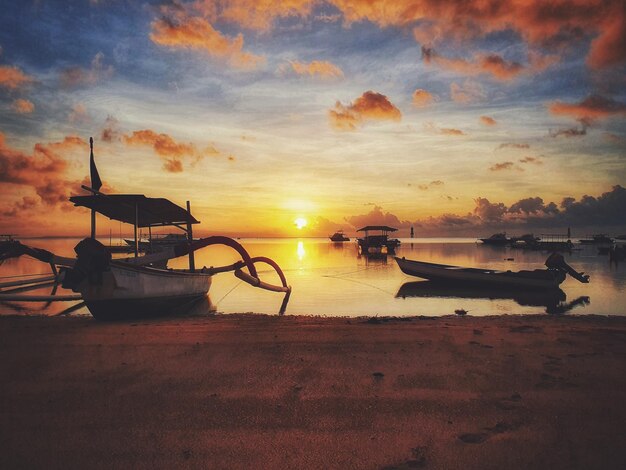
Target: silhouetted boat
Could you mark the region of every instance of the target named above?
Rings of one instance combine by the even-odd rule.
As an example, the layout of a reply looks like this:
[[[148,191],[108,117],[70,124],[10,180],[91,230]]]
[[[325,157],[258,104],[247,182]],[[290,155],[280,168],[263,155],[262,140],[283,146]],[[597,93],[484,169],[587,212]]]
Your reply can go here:
[[[534,290],[507,288],[501,286],[493,287],[460,286],[426,280],[409,282],[402,285],[396,294],[397,298],[419,297],[424,298],[432,297],[437,298],[485,299],[492,300],[501,299],[514,301],[521,306],[530,306],[545,307],[547,313],[565,313],[576,306],[589,303],[589,297],[582,296],[566,304],[566,294],[559,288]]]
[[[605,244],[609,245],[613,243],[613,239],[608,236],[608,234],[597,234],[588,236],[589,237],[585,239],[581,239],[579,242],[586,245],[593,244]]]
[[[356,230],[359,232],[365,232],[365,236],[357,239],[358,245],[362,254],[383,254],[388,253],[393,254],[401,242],[397,239],[388,239],[388,233],[397,231],[399,229],[387,226],[367,226]],[[370,231],[377,231],[381,234],[373,235],[369,234]]]
[[[479,238],[479,240],[483,242],[483,244],[487,245],[498,246],[505,246],[511,243],[511,238],[507,237],[505,232],[501,232],[503,233],[498,233],[494,234],[487,238]]]
[[[138,241],[139,249],[143,251],[159,251],[166,247],[170,247],[181,243],[185,243],[189,241],[187,235],[183,233],[167,233],[169,234],[152,235],[147,238],[140,238]],[[134,246],[135,242],[134,239],[123,239],[128,246]],[[194,239],[195,242],[198,239]]]
[[[544,289],[557,288],[565,279],[567,273],[581,282],[585,283],[589,282],[589,277],[572,269],[559,254],[554,253],[548,257],[545,264],[549,269],[524,270],[515,272],[511,271],[502,271],[478,268],[469,268],[410,260],[404,258],[394,257],[402,271],[406,274],[426,279],[453,284],[468,285],[483,285],[518,287],[525,288]]]
[[[282,314],[291,291],[280,268],[273,260],[263,257],[251,258],[245,249],[236,241],[228,237],[214,236],[192,241],[192,225],[200,223],[191,214],[188,201],[186,210],[166,199],[134,194],[106,195],[99,190],[102,184],[93,159],[93,140],[90,139],[91,153],[90,157],[91,187],[81,186],[92,195],[69,197],[74,205],[91,209],[91,237],[83,239],[75,248],[76,258],[60,257],[48,251],[31,247],[15,242],[0,251],[0,260],[27,255],[49,264],[52,268],[56,282],[62,281],[62,285],[81,295],[87,307],[95,318],[104,320],[157,315],[175,312],[181,304],[207,296],[214,274],[233,270],[236,277],[254,286],[286,294],[281,309]],[[134,225],[134,258],[112,259],[110,251],[96,239],[96,213],[101,213],[110,219]],[[174,225],[185,232],[179,243],[166,246],[161,252],[139,257],[138,228],[164,227]],[[237,251],[243,260],[227,266],[196,269],[194,255],[195,250],[214,244],[226,245]],[[279,276],[282,286],[268,284],[260,280],[254,263],[265,263],[274,268]],[[167,269],[168,260],[185,255],[189,255],[189,269]],[[57,274],[57,266],[62,268]]]
[[[342,230],[339,230],[329,237],[331,241],[336,242],[343,242],[350,241],[350,238],[345,236]]]

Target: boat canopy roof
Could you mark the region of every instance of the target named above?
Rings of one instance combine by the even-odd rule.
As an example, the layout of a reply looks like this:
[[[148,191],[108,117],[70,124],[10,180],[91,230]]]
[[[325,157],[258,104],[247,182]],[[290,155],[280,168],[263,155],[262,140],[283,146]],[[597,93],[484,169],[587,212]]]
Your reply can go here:
[[[399,230],[397,229],[392,227],[386,226],[366,226],[364,227],[357,230],[357,231],[361,232],[362,231],[366,231],[379,230],[387,232],[393,232]]]
[[[200,223],[188,211],[165,198],[149,198],[144,195],[132,194],[107,195],[101,194],[81,196],[73,196],[68,199],[76,205],[89,208],[112,219],[131,224],[135,224],[137,214],[138,227],[146,227],[191,224]]]

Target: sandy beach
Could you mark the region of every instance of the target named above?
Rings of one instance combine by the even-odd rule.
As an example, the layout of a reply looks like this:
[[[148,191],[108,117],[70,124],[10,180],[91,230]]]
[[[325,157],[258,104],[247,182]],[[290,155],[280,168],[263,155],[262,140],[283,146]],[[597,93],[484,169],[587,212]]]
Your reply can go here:
[[[4,468],[444,468],[624,468],[626,461],[626,318],[587,316],[418,317],[409,319],[325,318],[242,314],[101,324],[89,318],[0,317],[0,418],[0,449]]]

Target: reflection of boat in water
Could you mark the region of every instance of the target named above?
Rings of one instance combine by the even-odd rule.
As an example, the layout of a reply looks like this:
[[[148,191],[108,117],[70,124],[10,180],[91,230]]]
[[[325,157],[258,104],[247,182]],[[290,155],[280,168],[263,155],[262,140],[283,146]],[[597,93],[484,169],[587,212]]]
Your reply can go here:
[[[525,290],[505,288],[471,287],[445,284],[432,281],[415,281],[403,284],[396,294],[397,298],[417,297],[426,298],[461,298],[465,299],[512,300],[523,306],[530,306],[545,307],[547,313],[564,313],[579,305],[590,303],[589,297],[585,296],[580,297],[570,302],[566,302],[566,294],[559,288],[540,290]]]
[[[486,245],[497,246],[505,246],[511,243],[511,239],[507,237],[505,232],[501,232],[503,233],[498,233],[494,234],[487,238],[478,238],[482,243]]]
[[[559,254],[553,253],[548,258],[545,263],[548,269],[525,270],[515,272],[511,271],[502,271],[478,268],[470,268],[409,260],[402,258],[394,257],[402,271],[406,274],[426,279],[455,284],[488,285],[506,286],[539,289],[546,289],[558,287],[564,281],[567,274],[584,283],[588,283],[589,277],[572,269]]]
[[[9,246],[0,248],[0,261],[27,255],[51,265],[55,284],[62,282],[62,286],[80,294],[90,312],[98,319],[115,319],[174,313],[183,303],[206,297],[214,274],[231,271],[240,279],[256,287],[286,294],[281,311],[285,307],[291,291],[280,268],[273,260],[263,257],[251,258],[247,251],[236,241],[230,238],[217,236],[194,240],[192,234],[192,225],[200,223],[192,215],[187,202],[187,210],[166,199],[134,194],[108,195],[100,192],[102,183],[96,169],[92,151],[90,158],[91,182],[93,187],[82,187],[92,194],[70,197],[75,206],[91,209],[91,236],[78,243],[75,248],[76,258],[60,257],[48,251],[14,242]],[[96,212],[111,219],[134,225],[134,257],[113,260],[109,250],[96,239]],[[139,247],[138,228],[176,226],[184,232],[178,243],[164,247],[161,252],[139,257]],[[235,250],[241,257],[241,261],[225,266],[195,269],[194,251],[215,244],[225,245]],[[267,284],[259,279],[255,263],[269,264],[277,273],[283,286]],[[189,259],[189,269],[167,269],[167,261],[187,255]],[[90,139],[91,148],[94,142]]]
[[[343,242],[350,241],[350,238],[345,236],[342,230],[339,230],[329,237],[331,241],[336,242]]]
[[[360,252],[364,254],[393,254],[401,242],[397,239],[388,239],[388,233],[397,231],[399,229],[387,226],[367,226],[356,230],[359,232],[365,232],[365,236],[357,239]],[[370,235],[369,231],[376,231],[381,233],[374,235]]]

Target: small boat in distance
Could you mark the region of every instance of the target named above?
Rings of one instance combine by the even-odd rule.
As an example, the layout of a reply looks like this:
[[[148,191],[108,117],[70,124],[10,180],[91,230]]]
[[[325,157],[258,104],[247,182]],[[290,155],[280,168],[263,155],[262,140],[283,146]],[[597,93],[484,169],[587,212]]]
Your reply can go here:
[[[497,246],[504,246],[510,244],[512,240],[506,236],[506,232],[504,232],[494,234],[487,238],[478,238],[482,243],[486,245]]]
[[[356,230],[359,232],[365,232],[365,236],[357,239],[358,244],[361,254],[378,254],[395,253],[395,249],[400,245],[400,241],[397,239],[388,239],[388,233],[397,231],[399,229],[387,226],[367,226]],[[371,235],[369,234],[370,231],[379,231],[381,234]]]
[[[580,239],[580,244],[590,245],[593,244],[603,244],[610,245],[613,243],[613,239],[608,236],[608,234],[596,234],[594,235],[588,235],[586,239]]]
[[[515,272],[476,268],[468,268],[410,260],[403,258],[395,257],[397,264],[405,274],[435,281],[453,284],[484,286],[502,286],[541,289],[551,289],[556,288],[565,280],[567,273],[584,284],[589,282],[589,276],[577,272],[566,263],[562,255],[553,252],[548,258],[545,263],[548,269],[524,270]]]
[[[350,238],[345,236],[343,232],[343,230],[339,230],[329,237],[331,241],[336,242],[343,242],[350,241]]]
[[[143,251],[151,250],[152,251],[159,251],[166,247],[170,247],[182,243],[188,242],[188,238],[186,234],[182,233],[170,233],[166,234],[159,234],[150,236],[147,238],[140,238],[138,242],[139,249]],[[123,239],[130,246],[134,246],[135,242],[134,239]],[[197,239],[193,240],[197,242]]]

